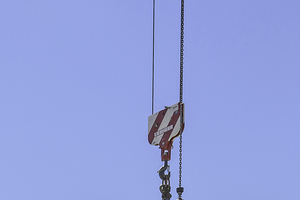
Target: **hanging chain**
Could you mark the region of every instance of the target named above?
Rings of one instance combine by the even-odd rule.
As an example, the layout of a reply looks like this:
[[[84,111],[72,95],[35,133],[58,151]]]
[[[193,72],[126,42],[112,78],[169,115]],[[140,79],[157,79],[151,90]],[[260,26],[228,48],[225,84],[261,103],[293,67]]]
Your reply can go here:
[[[180,131],[179,150],[179,187],[177,188],[178,198],[180,200],[182,200],[183,187],[182,186],[182,140],[183,120],[183,108],[182,104],[183,98],[183,67],[184,49],[184,0],[181,0],[181,27],[180,46],[180,106]]]
[[[165,200],[171,200],[169,199],[173,196],[170,193],[171,189],[170,182],[170,172],[168,162],[168,160],[165,160],[164,162],[164,166],[160,168],[159,172],[158,170],[159,176],[162,180],[162,183],[159,188],[162,194],[162,199]],[[165,173],[166,169],[168,173],[166,175]]]
[[[180,103],[182,103],[183,99],[183,61],[184,57],[183,59],[184,53],[184,0],[181,0],[181,28],[180,45]]]
[[[170,200],[172,196],[170,193],[171,189],[170,182],[170,172],[167,176],[166,174],[165,177],[167,179],[163,180],[162,179],[162,184],[159,189],[160,189],[160,190],[162,194],[162,199],[165,200]]]

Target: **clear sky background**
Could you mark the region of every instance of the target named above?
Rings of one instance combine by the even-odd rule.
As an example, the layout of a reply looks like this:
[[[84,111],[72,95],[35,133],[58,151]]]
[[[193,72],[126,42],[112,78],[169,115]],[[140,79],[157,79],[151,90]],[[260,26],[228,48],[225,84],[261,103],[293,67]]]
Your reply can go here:
[[[152,0],[53,0],[49,1],[33,0],[0,0],[0,200],[91,200],[108,199],[154,200],[162,198],[158,188],[161,182],[156,171],[164,164],[160,161],[160,150],[147,142],[147,120],[151,112],[152,13]],[[186,127],[183,134],[183,199],[216,200],[300,200],[300,55],[300,2],[296,0],[281,0],[250,1],[238,0],[216,1],[186,0],[185,30],[184,101],[186,105]],[[179,59],[180,1],[157,0],[156,33],[155,112],[179,101]],[[177,199],[176,188],[178,184],[178,138],[172,151],[171,172],[172,199]]]

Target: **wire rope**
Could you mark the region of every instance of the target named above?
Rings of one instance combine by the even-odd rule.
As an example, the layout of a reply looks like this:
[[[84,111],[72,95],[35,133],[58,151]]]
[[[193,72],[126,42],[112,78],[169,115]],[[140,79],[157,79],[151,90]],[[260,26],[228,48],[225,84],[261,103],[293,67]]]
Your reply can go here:
[[[155,51],[155,0],[153,0],[153,16],[152,23],[153,21],[152,32],[152,115],[154,112],[154,87],[155,87],[154,83],[155,69],[154,67],[155,63],[154,65]]]

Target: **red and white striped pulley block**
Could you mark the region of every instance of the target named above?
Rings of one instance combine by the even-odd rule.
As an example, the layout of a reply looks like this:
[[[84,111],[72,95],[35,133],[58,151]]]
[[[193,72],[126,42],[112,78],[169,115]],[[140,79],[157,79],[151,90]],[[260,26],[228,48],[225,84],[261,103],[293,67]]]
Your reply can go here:
[[[165,107],[165,109],[158,112],[148,117],[148,140],[151,145],[159,146],[161,150],[161,157],[162,161],[166,160],[170,160],[171,155],[171,151],[173,140],[180,135],[180,125],[181,117],[180,112],[181,108],[180,108],[182,105],[183,119],[183,125],[182,130],[183,132],[184,124],[184,104],[177,103],[169,107]]]

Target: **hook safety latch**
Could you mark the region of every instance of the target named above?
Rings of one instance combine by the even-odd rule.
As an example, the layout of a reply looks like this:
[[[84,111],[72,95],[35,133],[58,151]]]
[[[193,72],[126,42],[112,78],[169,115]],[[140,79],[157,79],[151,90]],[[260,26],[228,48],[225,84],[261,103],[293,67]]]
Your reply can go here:
[[[165,160],[164,166],[161,167],[158,172],[159,173],[159,177],[163,180],[161,181],[165,181],[170,178],[170,172],[168,162],[169,161]],[[165,172],[167,169],[168,173],[166,176]]]

